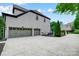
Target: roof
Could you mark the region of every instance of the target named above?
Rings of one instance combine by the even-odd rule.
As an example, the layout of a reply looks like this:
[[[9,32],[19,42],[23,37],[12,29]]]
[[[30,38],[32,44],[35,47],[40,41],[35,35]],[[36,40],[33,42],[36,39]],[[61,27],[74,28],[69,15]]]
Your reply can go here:
[[[50,18],[44,15],[38,11],[36,10],[28,10],[24,8],[17,5],[13,5],[13,12],[14,14],[14,9],[19,9],[17,10],[23,11],[23,13],[16,15],[9,14],[5,13],[2,13],[2,14],[7,16],[16,17],[16,18],[20,16],[29,12],[31,12],[41,16],[46,18],[50,20]]]
[[[17,9],[25,12],[28,11],[28,10],[24,8],[17,5],[13,5],[13,9]]]
[[[34,10],[33,11],[39,14],[43,14],[39,12],[40,11]]]

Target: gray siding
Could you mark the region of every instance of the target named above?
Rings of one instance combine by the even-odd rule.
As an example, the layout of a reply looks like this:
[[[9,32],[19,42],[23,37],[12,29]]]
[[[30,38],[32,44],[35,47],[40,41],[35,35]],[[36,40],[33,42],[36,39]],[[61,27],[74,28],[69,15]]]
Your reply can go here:
[[[28,13],[21,16],[17,18],[9,17],[11,16],[6,16],[6,26],[5,37],[8,38],[8,35],[9,29],[7,28],[12,27],[19,27],[30,28],[34,29],[35,28],[39,28],[40,30],[40,34],[42,34],[42,32],[46,34],[50,32],[50,20],[46,18],[45,17],[46,22],[44,22],[44,17],[40,16],[38,16],[38,20],[36,20],[36,14],[32,13],[33,12],[28,12]],[[19,12],[15,13],[18,14],[18,13]],[[32,35],[34,35],[33,33]],[[33,32],[34,32],[34,31],[33,30]]]

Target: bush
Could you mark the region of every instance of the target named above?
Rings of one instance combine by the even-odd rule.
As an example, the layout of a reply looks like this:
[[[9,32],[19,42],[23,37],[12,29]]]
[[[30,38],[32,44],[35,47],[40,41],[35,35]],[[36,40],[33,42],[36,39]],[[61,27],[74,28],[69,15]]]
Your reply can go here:
[[[55,25],[55,36],[60,37],[61,37],[61,33],[60,22],[58,20],[57,23]]]
[[[75,29],[79,29],[79,12],[76,16],[76,19],[74,21],[74,25]]]
[[[0,29],[0,40],[4,39],[3,38],[3,29]]]
[[[61,31],[60,22],[58,21],[56,22],[51,22],[51,25],[50,23],[52,32],[54,35],[54,36],[59,37],[61,37]]]
[[[3,30],[5,23],[4,24],[4,19],[1,15],[0,17],[0,40],[3,39]]]
[[[75,29],[74,34],[79,34],[79,29]]]

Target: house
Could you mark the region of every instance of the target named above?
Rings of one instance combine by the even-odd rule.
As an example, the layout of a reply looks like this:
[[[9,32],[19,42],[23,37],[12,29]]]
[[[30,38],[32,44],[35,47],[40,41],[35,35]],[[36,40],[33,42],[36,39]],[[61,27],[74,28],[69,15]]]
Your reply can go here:
[[[47,34],[50,32],[50,18],[44,15],[36,10],[28,10],[17,5],[13,5],[13,14],[2,13],[2,14],[5,19],[5,25],[6,23],[5,28],[4,34],[5,33],[4,37],[7,38],[20,37],[29,36],[33,36]]]
[[[62,35],[65,35],[72,32],[73,31],[72,24],[73,23],[68,23],[66,24],[61,24],[61,29]]]

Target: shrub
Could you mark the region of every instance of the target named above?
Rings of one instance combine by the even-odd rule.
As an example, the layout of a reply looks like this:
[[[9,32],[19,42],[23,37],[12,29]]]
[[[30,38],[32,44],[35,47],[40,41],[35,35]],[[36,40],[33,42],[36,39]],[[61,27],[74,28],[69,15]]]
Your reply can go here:
[[[61,32],[60,23],[58,20],[57,23],[55,25],[55,36],[60,37],[61,36]]]
[[[79,12],[76,16],[76,19],[74,21],[74,25],[75,29],[79,29]]]
[[[50,26],[51,24],[51,29],[54,35],[54,36],[59,37],[61,36],[61,31],[60,22],[58,21],[56,22],[51,22]]]
[[[0,17],[0,40],[3,39],[3,28],[5,24],[4,23],[4,19],[1,15]]]
[[[0,29],[0,40],[3,39],[3,31],[4,30]]]
[[[74,33],[77,34],[79,34],[79,29],[75,29]]]

